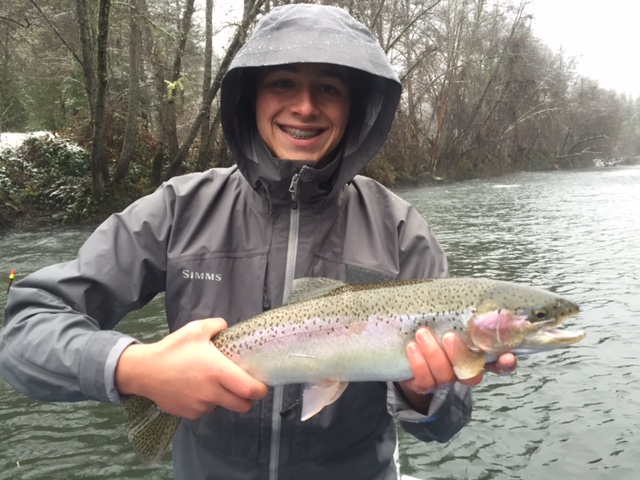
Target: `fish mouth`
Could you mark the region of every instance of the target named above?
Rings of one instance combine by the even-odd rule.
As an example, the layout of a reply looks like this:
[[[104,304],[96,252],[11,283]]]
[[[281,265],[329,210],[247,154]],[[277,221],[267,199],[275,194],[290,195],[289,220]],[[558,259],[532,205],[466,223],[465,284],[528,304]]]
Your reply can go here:
[[[586,335],[584,331],[576,331],[553,328],[543,329],[538,331],[533,335],[527,338],[526,344],[530,343],[539,346],[548,345],[553,348],[560,346],[569,345],[580,341],[585,338]]]
[[[309,140],[316,137],[320,136],[327,129],[317,128],[299,128],[288,126],[283,125],[279,125],[279,127],[283,132],[297,140]]]
[[[532,332],[525,336],[523,340],[513,351],[514,354],[521,355],[553,349],[577,343],[584,339],[587,334],[582,330],[573,330],[556,328],[568,318],[577,315],[578,311],[540,324],[536,324],[537,328]]]

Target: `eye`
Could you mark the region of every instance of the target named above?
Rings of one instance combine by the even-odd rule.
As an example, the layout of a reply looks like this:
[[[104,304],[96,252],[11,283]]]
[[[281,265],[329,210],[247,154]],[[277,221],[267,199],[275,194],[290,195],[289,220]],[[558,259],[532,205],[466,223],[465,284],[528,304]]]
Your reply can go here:
[[[337,95],[340,93],[338,89],[335,87],[331,85],[324,85],[321,87],[321,91],[326,94],[333,95]]]
[[[323,82],[319,85],[319,90],[322,94],[330,96],[339,97],[344,97],[349,95],[349,91],[347,86],[339,79],[331,78],[327,81]]]
[[[292,80],[288,79],[277,79],[272,82],[272,86],[275,88],[282,89],[290,88],[293,84]]]
[[[538,309],[533,312],[533,316],[536,318],[541,320],[546,318],[548,317],[548,313],[547,310],[543,309]]]

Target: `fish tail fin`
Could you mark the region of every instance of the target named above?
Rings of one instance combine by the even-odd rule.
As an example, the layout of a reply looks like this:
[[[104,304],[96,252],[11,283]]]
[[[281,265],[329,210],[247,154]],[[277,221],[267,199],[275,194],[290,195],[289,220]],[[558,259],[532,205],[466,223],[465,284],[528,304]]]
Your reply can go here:
[[[179,425],[180,418],[162,411],[154,402],[146,398],[138,396],[130,396],[123,403],[126,418],[128,439],[137,455],[141,458],[145,465],[149,465],[159,462],[168,450],[172,439]]]

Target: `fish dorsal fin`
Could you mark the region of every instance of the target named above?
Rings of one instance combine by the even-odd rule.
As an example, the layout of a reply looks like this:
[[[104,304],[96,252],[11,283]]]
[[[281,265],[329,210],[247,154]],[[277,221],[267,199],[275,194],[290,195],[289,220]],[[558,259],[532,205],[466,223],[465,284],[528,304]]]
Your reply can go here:
[[[320,277],[304,277],[293,280],[292,291],[286,304],[292,304],[320,297],[325,295],[337,289],[344,287],[346,284],[340,281],[332,279]]]

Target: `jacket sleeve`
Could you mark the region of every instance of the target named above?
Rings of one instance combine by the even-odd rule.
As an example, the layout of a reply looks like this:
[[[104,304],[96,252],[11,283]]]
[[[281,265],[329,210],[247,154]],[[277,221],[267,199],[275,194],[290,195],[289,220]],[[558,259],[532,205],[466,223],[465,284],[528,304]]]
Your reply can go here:
[[[166,266],[166,246],[172,219],[171,191],[162,186],[157,192],[136,202],[121,213],[113,215],[97,228],[80,249],[76,260],[47,267],[27,276],[12,287],[5,310],[4,326],[0,331],[0,375],[23,394],[45,401],[80,401],[84,400],[115,401],[119,398],[114,386],[115,366],[123,350],[136,339],[112,330],[127,313],[144,305],[165,288]]]
[[[398,389],[390,382],[387,389],[387,400],[389,412],[400,422],[404,430],[423,441],[447,442],[470,421],[472,409],[472,396],[470,387],[457,383],[448,389],[438,390],[434,395],[428,417],[411,409]],[[407,205],[407,210],[398,226],[400,275],[398,279],[425,278],[436,278],[448,276],[448,268],[445,253],[430,227],[413,207]]]

